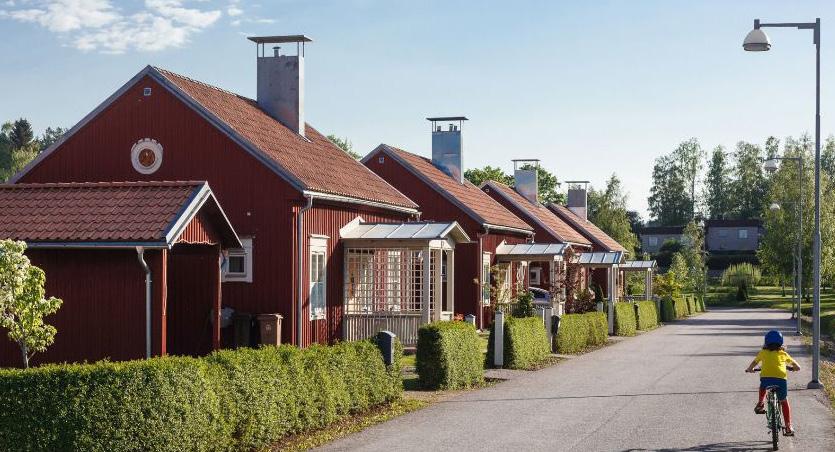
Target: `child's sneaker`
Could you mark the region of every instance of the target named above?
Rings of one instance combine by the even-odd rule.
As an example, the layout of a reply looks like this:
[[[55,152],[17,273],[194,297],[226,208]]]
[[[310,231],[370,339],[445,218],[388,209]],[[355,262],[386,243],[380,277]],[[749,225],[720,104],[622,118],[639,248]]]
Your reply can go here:
[[[759,403],[755,406],[754,410],[755,414],[765,414],[766,412],[764,408],[764,404],[763,403]]]
[[[794,430],[791,426],[786,426],[784,432],[784,436],[793,436],[795,435],[795,431]]]

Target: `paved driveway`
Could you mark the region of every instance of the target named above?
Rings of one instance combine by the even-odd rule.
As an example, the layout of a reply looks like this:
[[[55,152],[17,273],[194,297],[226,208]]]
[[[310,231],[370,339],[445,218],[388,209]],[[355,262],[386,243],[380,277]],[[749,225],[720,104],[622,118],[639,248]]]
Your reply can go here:
[[[467,450],[686,451],[730,451],[771,450],[764,417],[753,414],[758,378],[742,372],[759,349],[763,332],[773,327],[791,331],[787,313],[750,309],[722,309],[679,322],[539,371],[478,391],[469,392],[332,443],[322,450],[400,451]],[[790,374],[790,395],[798,437],[781,439],[782,450],[835,452],[835,424],[822,392],[806,390],[811,364],[797,338],[786,335],[790,351],[802,364],[803,371]]]

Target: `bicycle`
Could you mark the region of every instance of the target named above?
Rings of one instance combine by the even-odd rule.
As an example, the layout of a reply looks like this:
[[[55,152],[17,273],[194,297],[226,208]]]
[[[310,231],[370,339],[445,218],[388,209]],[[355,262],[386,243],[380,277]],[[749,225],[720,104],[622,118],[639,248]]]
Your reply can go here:
[[[766,414],[767,426],[771,434],[773,451],[777,451],[779,448],[778,446],[780,434],[784,430],[782,409],[777,394],[778,386],[766,386],[767,393],[766,400]],[[761,368],[754,368],[751,373],[760,372]],[[788,368],[789,371],[794,371],[797,369],[792,368]]]

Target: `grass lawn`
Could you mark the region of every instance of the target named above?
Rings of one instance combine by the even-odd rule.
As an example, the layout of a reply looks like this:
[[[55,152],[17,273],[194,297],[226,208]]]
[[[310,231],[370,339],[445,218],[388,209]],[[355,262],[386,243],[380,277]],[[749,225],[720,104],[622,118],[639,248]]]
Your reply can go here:
[[[765,307],[788,310],[794,309],[791,288],[787,286],[785,297],[780,287],[764,287],[760,286],[750,292],[750,300],[745,302],[739,302],[732,299],[736,289],[721,287],[711,287],[707,292],[706,303],[712,305],[723,305],[759,307]],[[835,332],[835,290],[821,290],[821,333],[832,336]],[[811,291],[809,301],[803,300],[801,307],[802,316],[811,316],[812,312]]]

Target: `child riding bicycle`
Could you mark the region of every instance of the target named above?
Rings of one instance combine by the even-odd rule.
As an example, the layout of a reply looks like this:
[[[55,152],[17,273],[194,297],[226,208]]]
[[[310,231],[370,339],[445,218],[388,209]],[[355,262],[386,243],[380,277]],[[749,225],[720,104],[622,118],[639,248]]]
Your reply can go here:
[[[786,351],[783,345],[784,341],[782,334],[778,331],[774,330],[767,332],[764,339],[764,346],[747,368],[745,372],[753,373],[758,363],[761,367],[760,377],[759,400],[754,410],[756,414],[765,414],[764,401],[766,394],[766,389],[771,386],[776,386],[778,398],[780,402],[785,423],[785,436],[794,436],[794,430],[792,426],[790,407],[787,398],[787,369],[794,371],[800,370],[800,366]]]

